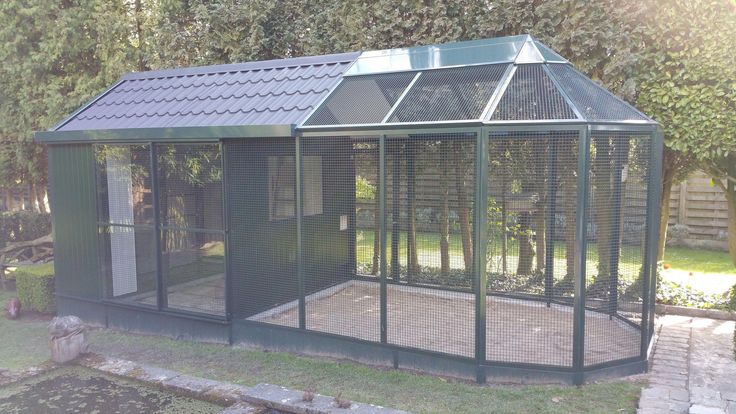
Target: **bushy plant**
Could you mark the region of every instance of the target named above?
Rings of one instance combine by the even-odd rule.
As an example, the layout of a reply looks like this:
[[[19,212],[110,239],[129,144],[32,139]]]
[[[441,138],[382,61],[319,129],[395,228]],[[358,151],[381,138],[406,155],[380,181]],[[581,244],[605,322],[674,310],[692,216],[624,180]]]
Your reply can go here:
[[[54,277],[53,268],[43,266],[28,266],[22,267],[15,271],[16,287],[18,298],[20,299],[23,309],[36,311],[44,313],[49,313],[53,312],[55,308],[54,293]]]
[[[11,242],[27,241],[42,237],[51,233],[51,217],[49,213],[42,213],[26,211],[20,211],[16,212],[4,212],[0,213],[0,248]]]
[[[665,280],[660,280],[658,284],[657,297],[657,303],[671,305],[691,307],[705,309],[727,309],[729,306],[728,294],[707,294],[688,285]]]

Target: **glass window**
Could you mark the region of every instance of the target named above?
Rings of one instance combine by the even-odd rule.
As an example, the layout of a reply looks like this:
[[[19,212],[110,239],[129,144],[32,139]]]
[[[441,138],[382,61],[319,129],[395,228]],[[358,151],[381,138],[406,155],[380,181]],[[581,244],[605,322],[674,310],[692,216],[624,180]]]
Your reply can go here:
[[[291,156],[268,156],[269,216],[270,221],[294,218],[296,209],[295,180],[295,158]],[[303,184],[303,215],[308,216],[323,214],[322,156],[302,156]]]

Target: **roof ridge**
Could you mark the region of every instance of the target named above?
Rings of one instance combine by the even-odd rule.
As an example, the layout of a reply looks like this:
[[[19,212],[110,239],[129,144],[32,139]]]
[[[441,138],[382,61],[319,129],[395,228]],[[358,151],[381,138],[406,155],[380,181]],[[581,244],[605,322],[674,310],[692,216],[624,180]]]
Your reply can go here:
[[[295,67],[331,65],[345,63],[351,63],[359,56],[361,52],[349,52],[345,53],[277,59],[236,63],[180,68],[165,69],[141,72],[132,72],[123,76],[122,80],[161,79],[159,78],[177,77],[195,75],[218,74],[233,72],[240,72],[269,69],[279,69]]]

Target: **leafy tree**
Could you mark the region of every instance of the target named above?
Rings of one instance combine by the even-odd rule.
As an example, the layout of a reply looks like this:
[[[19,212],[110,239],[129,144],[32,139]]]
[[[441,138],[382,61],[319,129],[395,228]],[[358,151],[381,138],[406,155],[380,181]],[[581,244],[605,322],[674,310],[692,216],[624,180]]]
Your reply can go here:
[[[671,186],[692,169],[699,166],[711,173],[726,192],[729,203],[729,234],[732,257],[736,265],[736,219],[733,188],[734,170],[728,167],[736,151],[736,66],[736,55],[732,52],[736,44],[736,7],[732,2],[711,0],[667,0],[647,5],[641,40],[643,47],[637,73],[640,91],[637,101],[639,107],[663,125],[666,147],[664,165],[662,208],[660,235],[659,260],[663,258]]]

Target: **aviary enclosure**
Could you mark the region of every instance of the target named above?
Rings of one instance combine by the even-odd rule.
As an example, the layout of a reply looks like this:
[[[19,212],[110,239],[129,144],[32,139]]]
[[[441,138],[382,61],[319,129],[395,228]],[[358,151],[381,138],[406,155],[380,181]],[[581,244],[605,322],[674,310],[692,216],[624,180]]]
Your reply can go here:
[[[141,129],[86,131],[94,160],[99,262],[105,303],[227,325],[227,340],[334,355],[469,376],[556,377],[577,383],[601,375],[644,371],[653,330],[653,303],[662,135],[656,123],[576,71],[566,60],[528,36],[362,53],[351,57],[335,81],[286,134],[247,130],[174,128],[152,125],[140,139]],[[227,76],[242,76],[242,85],[257,85],[268,69],[213,69],[199,74],[134,75],[70,121],[72,128],[47,133],[51,148],[63,148],[56,135],[74,136],[75,122],[104,118],[114,105],[131,104],[133,115],[148,101],[164,107],[149,109],[153,117],[175,113],[176,104],[204,96],[237,96]],[[149,99],[159,89],[193,97]],[[304,77],[273,74],[273,78],[307,82]],[[204,92],[185,92],[190,85],[202,86]],[[140,322],[154,332],[156,323]]]

